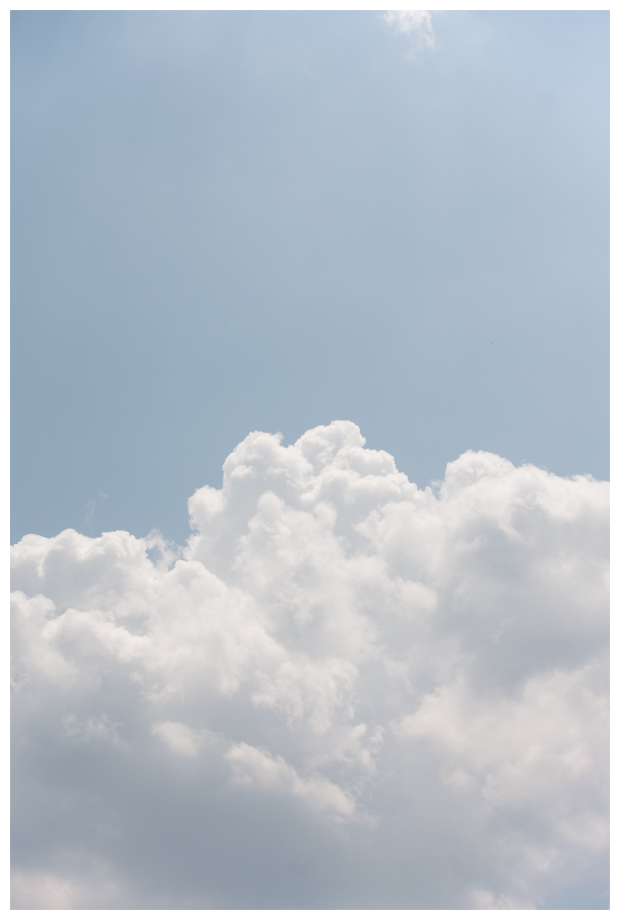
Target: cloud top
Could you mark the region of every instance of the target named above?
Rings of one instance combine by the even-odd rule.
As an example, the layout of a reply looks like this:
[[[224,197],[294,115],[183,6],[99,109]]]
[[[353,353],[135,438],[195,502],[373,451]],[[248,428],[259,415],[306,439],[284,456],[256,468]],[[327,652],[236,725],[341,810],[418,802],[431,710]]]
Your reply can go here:
[[[58,906],[68,890],[76,907],[510,907],[544,907],[578,878],[596,879],[593,899],[604,897],[607,818],[608,484],[583,476],[567,479],[484,452],[469,451],[448,465],[443,483],[421,490],[398,470],[389,453],[367,449],[356,424],[341,420],[312,430],[287,447],[280,436],[254,431],[227,457],[221,490],[203,486],[188,501],[193,534],[184,548],[172,547],[156,534],[142,540],[122,531],[91,539],[70,530],[49,539],[30,534],[13,547],[14,719],[17,764],[14,813],[17,832],[15,907]],[[173,854],[181,848],[188,856],[182,867]],[[30,804],[34,787],[39,798],[35,817]]]

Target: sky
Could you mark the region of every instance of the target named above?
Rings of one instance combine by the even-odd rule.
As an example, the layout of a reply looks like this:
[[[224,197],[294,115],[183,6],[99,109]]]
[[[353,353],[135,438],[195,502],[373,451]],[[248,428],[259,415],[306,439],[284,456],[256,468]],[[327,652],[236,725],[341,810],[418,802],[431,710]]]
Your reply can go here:
[[[334,13],[12,12],[12,635],[13,665],[12,908],[23,909],[606,909],[609,905],[608,794],[608,217],[609,15],[605,12]]]
[[[400,32],[376,13],[21,12],[12,16],[12,425],[12,542],[31,532],[52,536],[68,526],[93,536],[118,527],[143,536],[155,528],[181,544],[188,537],[186,497],[204,483],[220,487],[224,459],[250,431],[282,432],[287,444],[317,425],[348,418],[360,426],[371,448],[388,450],[411,479],[424,488],[466,449],[484,449],[564,475],[584,473],[608,479],[608,14],[604,12],[433,13],[429,34]]]

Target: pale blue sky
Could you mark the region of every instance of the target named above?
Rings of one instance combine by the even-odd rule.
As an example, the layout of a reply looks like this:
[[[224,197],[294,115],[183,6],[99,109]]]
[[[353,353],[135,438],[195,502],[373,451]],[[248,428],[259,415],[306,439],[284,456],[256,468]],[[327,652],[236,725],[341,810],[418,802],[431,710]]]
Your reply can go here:
[[[435,48],[412,51],[408,37],[394,34],[376,13],[226,13],[20,12],[12,14],[13,541],[30,531],[52,536],[68,526],[92,535],[119,528],[142,536],[154,527],[180,542],[188,535],[186,498],[205,482],[219,487],[223,460],[251,430],[281,431],[287,444],[313,426],[349,418],[359,425],[370,447],[388,450],[411,479],[424,486],[467,448],[484,449],[560,473],[608,478],[608,14],[604,12],[452,12],[434,16]]]

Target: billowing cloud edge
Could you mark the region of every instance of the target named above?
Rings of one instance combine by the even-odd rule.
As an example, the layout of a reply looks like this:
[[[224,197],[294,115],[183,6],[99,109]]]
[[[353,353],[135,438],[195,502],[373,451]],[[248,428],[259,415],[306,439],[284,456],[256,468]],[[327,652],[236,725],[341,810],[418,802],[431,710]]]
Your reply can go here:
[[[474,822],[485,869],[476,879],[463,874],[459,906],[537,905],[590,864],[603,860],[607,844],[607,670],[608,485],[584,476],[564,478],[484,452],[469,451],[449,465],[438,487],[420,490],[398,471],[390,454],[366,449],[358,427],[347,421],[313,429],[287,448],[280,437],[254,431],[226,459],[222,489],[200,488],[188,502],[193,532],[185,548],[173,547],[157,534],[141,539],[120,531],[90,539],[70,530],[49,539],[30,534],[13,547],[14,722],[20,737],[34,739],[44,717],[69,762],[80,749],[97,746],[113,751],[121,765],[133,752],[200,773],[208,781],[295,806],[301,828],[306,820],[353,834],[378,834],[389,819],[381,798],[389,788],[414,815],[425,795],[448,796],[456,815]],[[112,903],[130,883],[92,854],[103,902]],[[45,864],[35,872],[39,900],[59,905],[66,887]],[[435,766],[436,778],[428,788],[411,789],[407,775],[411,757]],[[27,868],[17,865],[16,900],[24,904]]]

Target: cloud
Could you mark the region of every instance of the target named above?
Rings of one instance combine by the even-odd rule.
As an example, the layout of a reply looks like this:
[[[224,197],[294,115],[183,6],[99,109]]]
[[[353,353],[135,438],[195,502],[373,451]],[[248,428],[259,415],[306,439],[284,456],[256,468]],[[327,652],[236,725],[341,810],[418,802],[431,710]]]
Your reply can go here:
[[[15,906],[52,909],[57,906],[159,908],[536,908],[548,906],[580,883],[590,906],[605,907],[607,827],[608,484],[583,476],[564,478],[484,452],[469,451],[447,466],[445,479],[431,488],[417,489],[384,451],[367,450],[357,425],[343,421],[311,430],[289,447],[277,436],[254,431],[226,458],[222,489],[202,487],[188,500],[193,533],[185,547],[173,547],[157,534],[142,539],[120,531],[92,539],[68,529],[52,539],[30,534],[12,548]]]
[[[11,876],[11,909],[69,910],[82,908],[87,903],[91,909],[120,909],[130,902],[130,894],[122,889],[114,879],[106,877],[105,870],[97,871],[97,867],[80,865],[78,870],[69,875],[58,874],[50,871],[22,870],[14,871]]]
[[[226,756],[233,768],[233,782],[296,797],[307,803],[310,807],[339,817],[351,817],[355,811],[355,804],[352,797],[343,792],[338,786],[319,775],[308,779],[301,778],[293,767],[286,763],[281,756],[272,757],[267,750],[259,750],[245,743],[231,746]]]
[[[205,744],[217,743],[218,737],[213,733],[204,730],[196,731],[181,722],[165,721],[152,724],[152,735],[157,738],[175,754],[184,757],[196,757]]]
[[[407,36],[415,48],[429,50],[435,48],[435,38],[432,23],[432,11],[412,10],[403,10],[401,11],[386,11],[382,13],[382,17],[386,23],[395,33]]]

